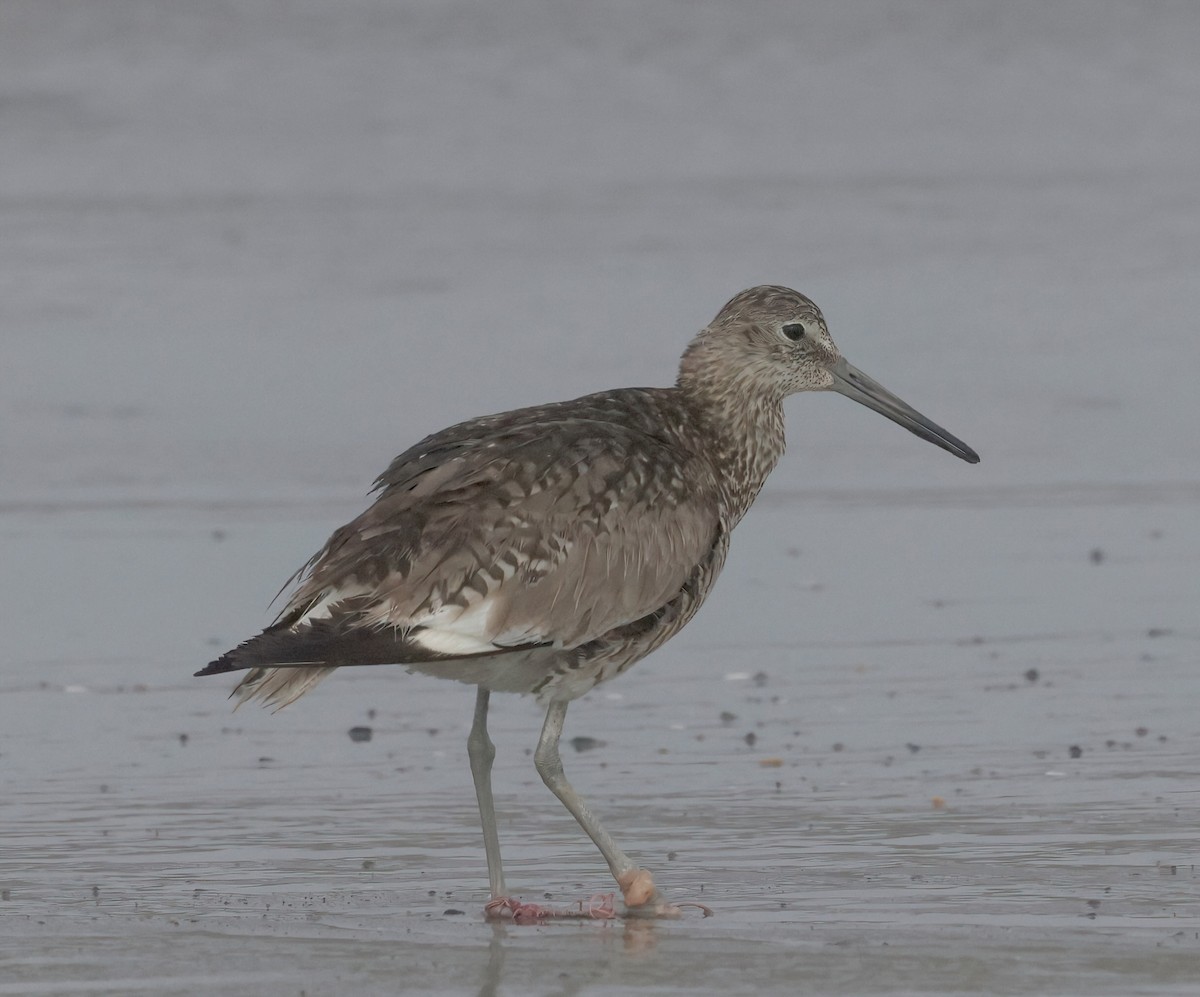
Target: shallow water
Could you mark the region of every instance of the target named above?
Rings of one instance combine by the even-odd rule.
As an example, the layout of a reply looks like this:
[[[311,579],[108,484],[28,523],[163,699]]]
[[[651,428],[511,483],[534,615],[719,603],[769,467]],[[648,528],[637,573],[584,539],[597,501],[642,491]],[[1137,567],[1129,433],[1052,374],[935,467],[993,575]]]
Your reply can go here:
[[[1200,483],[1193,262],[1200,250],[1200,76],[1188,44],[1200,20],[1191,5],[870,5],[761,6],[761,26],[722,4],[561,14],[532,3],[489,18],[455,4],[240,5],[236,14],[181,4],[9,4],[0,44],[0,120],[18,152],[1,163],[0,598],[7,626],[0,685],[0,993],[1193,994],[1200,975],[1199,847]],[[716,916],[655,923],[486,924],[486,874],[465,753],[472,690],[386,668],[336,676],[284,713],[228,709],[228,681],[191,679],[197,667],[269,621],[268,598],[334,527],[361,509],[369,480],[405,445],[455,418],[624,383],[667,383],[682,343],[739,287],[770,279],[811,292],[852,360],[982,452],[971,468],[838,398],[789,402],[790,451],[737,535],[727,571],[698,620],[660,652],[570,709],[565,764],[578,788],[671,898],[709,903]],[[563,906],[611,888],[603,862],[532,771],[539,712],[527,699],[493,701],[497,800],[510,889]]]

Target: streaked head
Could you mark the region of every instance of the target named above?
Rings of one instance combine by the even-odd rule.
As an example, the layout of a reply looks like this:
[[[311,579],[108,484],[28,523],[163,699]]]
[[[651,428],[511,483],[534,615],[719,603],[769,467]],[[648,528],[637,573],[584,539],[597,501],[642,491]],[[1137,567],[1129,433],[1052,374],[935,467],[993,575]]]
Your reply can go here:
[[[973,450],[846,361],[831,338],[824,318],[816,304],[798,292],[782,286],[764,285],[747,289],[734,296],[689,346],[680,365],[679,386],[736,398],[747,394],[776,401],[799,391],[834,390],[886,416],[916,435],[973,464],[980,459]]]

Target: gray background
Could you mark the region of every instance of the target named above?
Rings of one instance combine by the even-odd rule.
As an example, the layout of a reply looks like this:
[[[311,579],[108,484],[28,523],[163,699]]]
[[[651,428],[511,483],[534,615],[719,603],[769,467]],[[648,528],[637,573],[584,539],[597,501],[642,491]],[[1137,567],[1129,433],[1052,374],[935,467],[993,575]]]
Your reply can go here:
[[[1194,993],[1200,974],[1197,801],[1200,508],[1197,263],[1200,258],[1200,7],[1189,2],[775,3],[153,2],[9,0],[0,6],[0,599],[4,621],[0,709],[0,993]],[[682,346],[742,286],[787,283],[815,298],[849,358],[982,453],[972,468],[838,397],[805,395],[788,402],[790,450],[738,534],[725,576],[699,619],[660,653],[573,707],[566,732],[602,742],[565,762],[619,841],[677,898],[708,901],[717,917],[656,924],[486,925],[486,874],[464,753],[472,692],[388,668],[336,676],[284,714],[227,710],[227,681],[190,679],[195,668],[270,621],[269,596],[336,526],[360,510],[371,478],[416,438],[464,417],[624,384],[669,384]],[[501,698],[493,707],[502,839],[514,892],[564,903],[611,887],[599,857],[531,770],[539,713],[530,701]]]

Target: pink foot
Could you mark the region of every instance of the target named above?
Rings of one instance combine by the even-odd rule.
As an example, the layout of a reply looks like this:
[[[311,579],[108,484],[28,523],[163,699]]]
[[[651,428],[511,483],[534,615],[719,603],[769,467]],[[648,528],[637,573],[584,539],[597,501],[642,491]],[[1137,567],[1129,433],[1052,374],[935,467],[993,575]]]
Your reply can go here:
[[[677,918],[682,916],[682,908],[688,907],[700,909],[704,917],[713,916],[713,910],[707,906],[696,902],[672,904],[663,897],[655,885],[651,874],[647,869],[631,869],[616,878],[622,891],[626,906],[626,917],[655,918]]]
[[[617,916],[613,905],[615,894],[595,894],[586,901],[579,901],[575,907],[555,908],[533,903],[525,903],[513,897],[494,898],[485,905],[484,912],[488,919],[510,919],[515,923],[534,923],[551,919],[571,918],[586,919],[612,919]]]

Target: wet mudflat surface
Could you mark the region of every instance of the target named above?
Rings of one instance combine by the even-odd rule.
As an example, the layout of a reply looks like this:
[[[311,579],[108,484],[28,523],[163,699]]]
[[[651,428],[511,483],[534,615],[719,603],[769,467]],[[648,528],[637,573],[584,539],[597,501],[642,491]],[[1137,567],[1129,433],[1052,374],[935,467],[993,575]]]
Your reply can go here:
[[[573,707],[566,734],[568,770],[625,845],[652,869],[671,897],[711,904],[715,917],[654,924],[566,923],[490,926],[481,919],[486,879],[464,748],[471,690],[388,669],[339,676],[283,714],[228,710],[221,687],[189,681],[176,660],[132,654],[122,669],[85,658],[45,661],[3,689],[5,947],[9,972],[0,992],[628,992],[1033,993],[1190,993],[1200,963],[1195,786],[1199,734],[1191,704],[1198,632],[1162,626],[1185,613],[1170,594],[1200,557],[1198,549],[1132,539],[1124,564],[1093,564],[1086,551],[1031,542],[1011,555],[1062,597],[1057,612],[1080,620],[1079,590],[1112,606],[1091,630],[1053,630],[1053,613],[931,555],[863,579],[862,558],[885,538],[870,508],[812,500],[812,541],[800,552],[777,546],[793,515],[789,503],[767,502],[729,571],[714,611],[652,660]],[[190,584],[220,600],[222,561],[295,547],[315,518],[265,508],[252,516],[221,515],[222,542],[203,510],[50,514],[14,545],[68,546],[82,573],[101,572],[116,548],[128,549],[130,577],[152,577],[159,557],[204,564]],[[528,899],[565,905],[611,888],[598,855],[539,783],[529,756],[540,717],[531,702],[505,696],[494,709],[498,802],[511,889]],[[900,512],[909,535],[969,538],[980,509]],[[980,631],[980,617],[1011,603],[1021,605],[1030,630]],[[1157,508],[1157,529],[1178,536],[1189,510]],[[770,603],[813,607],[777,617],[762,604],[762,591],[786,594]],[[1070,512],[1041,508],[1040,515],[1069,534]],[[1127,510],[1112,508],[1108,536],[1119,534]],[[1139,591],[1148,601],[1131,606],[1120,590]],[[859,558],[837,559],[849,536]],[[988,509],[981,514],[1001,523],[1012,511]],[[866,587],[861,605],[844,593]]]
[[[16,154],[0,165],[0,550],[0,994],[793,994],[1194,994],[1200,974],[1200,719],[1200,457],[1193,263],[1200,251],[1200,75],[1189,47],[1198,18],[1191,5],[893,5],[761,7],[762,25],[718,4],[681,23],[668,7],[553,16],[536,4],[484,17],[456,4],[241,5],[238,13],[172,4],[10,4],[0,43],[0,120]],[[685,340],[739,287],[789,282],[814,296],[850,359],[981,451],[971,468],[841,399],[809,396],[788,403],[790,451],[737,535],[726,572],[699,618],[656,655],[571,707],[563,743],[567,772],[625,849],[649,867],[670,898],[709,903],[716,916],[655,923],[486,924],[486,870],[465,753],[473,690],[385,668],[335,676],[284,713],[228,709],[228,681],[191,679],[195,668],[270,620],[269,596],[335,527],[362,509],[364,489],[395,452],[453,419],[620,384],[668,383]],[[525,898],[564,906],[611,888],[599,856],[538,780],[530,756],[541,718],[533,702],[502,696],[493,702],[497,802],[510,889]]]

